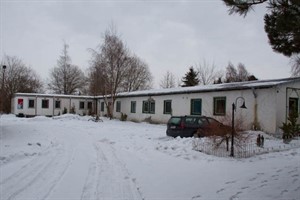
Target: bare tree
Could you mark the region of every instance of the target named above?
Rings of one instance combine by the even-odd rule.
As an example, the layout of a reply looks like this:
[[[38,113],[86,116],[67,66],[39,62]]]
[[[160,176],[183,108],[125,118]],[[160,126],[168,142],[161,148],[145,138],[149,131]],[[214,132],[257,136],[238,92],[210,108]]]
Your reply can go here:
[[[250,74],[247,70],[244,64],[240,63],[238,65],[236,69],[233,64],[230,61],[226,69],[225,82],[229,83],[230,82],[235,82],[250,81],[257,80],[257,78],[255,76]]]
[[[139,90],[143,90],[152,88],[152,82],[153,78],[149,69],[148,65],[139,58],[137,56],[133,56],[128,58],[129,66],[125,74],[125,75],[122,86],[122,90],[127,92]]]
[[[104,98],[108,113],[108,115],[111,119],[113,116],[113,109],[115,101],[117,97],[117,93],[120,92],[120,88],[121,88],[128,71],[130,69],[129,66],[130,60],[129,51],[117,34],[113,27],[112,27],[106,31],[104,35],[104,40],[103,44],[99,47],[99,51],[93,50],[91,63],[92,63],[91,67],[95,69],[93,71],[97,73],[94,77],[98,77],[98,81],[102,83],[100,91],[105,98]]]
[[[173,74],[169,71],[167,71],[164,75],[160,82],[160,87],[163,88],[174,88],[175,86],[175,78],[174,74]]]
[[[57,61],[57,66],[52,69],[50,73],[50,81],[47,87],[55,93],[62,94],[73,94],[77,92],[82,93],[83,90],[86,83],[86,79],[84,74],[81,69],[77,66],[71,64],[71,59],[69,55],[68,54],[68,49],[69,47],[65,42],[64,45],[62,53],[60,57]]]
[[[104,100],[107,110],[109,118],[113,118],[113,109],[118,93],[126,91],[131,91],[150,88],[152,83],[152,76],[146,63],[139,59],[137,56],[131,55],[129,50],[121,39],[117,34],[115,27],[111,26],[104,34],[104,40],[102,45],[99,45],[99,49],[95,50],[91,49],[92,55],[90,62],[90,92],[98,94],[104,95]]]
[[[0,98],[0,100],[3,100],[3,106],[4,112],[9,113],[11,108],[11,98],[13,97],[14,93],[20,92],[29,93],[36,93],[43,92],[43,84],[36,72],[34,71],[30,68],[25,65],[22,60],[14,56],[9,56],[5,55],[1,63],[1,66],[5,64],[6,68],[4,76],[1,73],[0,82],[2,83],[4,82],[3,89],[3,94],[1,94],[2,98]]]
[[[225,82],[229,83],[230,82],[237,82],[238,80],[238,73],[236,69],[232,63],[230,62],[229,61],[227,68],[226,66]]]
[[[222,76],[222,72],[216,69],[216,66],[213,64],[211,64],[211,65],[204,60],[202,64],[200,62],[197,66],[198,75],[199,83],[203,85],[206,85],[213,84],[218,78]]]
[[[247,81],[250,75],[250,74],[247,70],[244,64],[240,63],[239,63],[237,67],[238,75],[238,81]]]

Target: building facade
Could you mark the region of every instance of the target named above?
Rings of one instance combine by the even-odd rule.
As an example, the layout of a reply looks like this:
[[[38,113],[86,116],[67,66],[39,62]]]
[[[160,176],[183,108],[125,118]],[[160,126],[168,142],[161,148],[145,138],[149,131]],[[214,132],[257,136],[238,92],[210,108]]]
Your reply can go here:
[[[17,115],[22,114],[27,117],[38,116],[54,116],[66,113],[75,113],[80,115],[84,115],[93,114],[95,108],[96,102],[94,97],[89,96],[67,95],[46,94],[24,93],[16,93],[12,100],[12,113]]]
[[[162,89],[158,90],[138,91],[118,94],[113,110],[114,117],[119,118],[123,115],[127,114],[127,120],[135,121],[139,122],[144,121],[149,121],[157,123],[166,123],[172,115],[203,115],[213,117],[226,124],[230,124],[233,110],[232,109],[233,104],[236,106],[235,113],[236,124],[239,124],[242,128],[260,130],[271,133],[277,133],[281,132],[279,127],[286,121],[290,112],[295,111],[299,112],[300,78],[289,78],[283,79],[243,82],[180,88]],[[69,113],[74,106],[76,113],[81,115],[95,113],[101,116],[107,115],[107,99],[102,96],[95,97],[85,96],[26,94],[16,93],[13,99],[13,104],[12,113],[17,114],[22,112],[26,115],[43,115],[52,116],[62,114],[63,109],[67,108]],[[245,102],[247,109],[239,108]],[[59,100],[61,107],[57,106]]]

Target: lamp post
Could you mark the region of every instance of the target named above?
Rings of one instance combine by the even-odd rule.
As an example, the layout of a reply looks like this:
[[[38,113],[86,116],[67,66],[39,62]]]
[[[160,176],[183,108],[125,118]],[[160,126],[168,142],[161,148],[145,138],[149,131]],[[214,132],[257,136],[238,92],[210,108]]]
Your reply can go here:
[[[3,111],[4,109],[3,110],[4,100],[4,89],[5,79],[5,75],[6,65],[3,65],[2,68],[3,75],[2,78],[2,83],[1,98],[1,113],[5,112]]]
[[[235,133],[234,126],[234,114],[236,110],[236,107],[238,99],[242,99],[243,101],[242,107],[241,105],[240,108],[247,109],[247,107],[245,105],[245,99],[242,97],[237,97],[235,101],[234,103],[233,101],[232,108],[232,130],[231,135],[232,133],[231,140],[231,152],[230,156],[233,157],[234,157],[234,131]]]

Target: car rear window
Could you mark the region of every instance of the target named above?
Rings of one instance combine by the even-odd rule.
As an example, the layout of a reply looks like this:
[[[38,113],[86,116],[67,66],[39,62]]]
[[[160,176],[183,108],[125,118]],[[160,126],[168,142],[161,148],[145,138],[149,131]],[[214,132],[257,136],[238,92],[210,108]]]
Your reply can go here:
[[[180,117],[172,117],[169,121],[170,124],[176,125],[180,125],[181,119]]]
[[[220,123],[216,120],[211,118],[207,118],[210,124],[217,124]]]

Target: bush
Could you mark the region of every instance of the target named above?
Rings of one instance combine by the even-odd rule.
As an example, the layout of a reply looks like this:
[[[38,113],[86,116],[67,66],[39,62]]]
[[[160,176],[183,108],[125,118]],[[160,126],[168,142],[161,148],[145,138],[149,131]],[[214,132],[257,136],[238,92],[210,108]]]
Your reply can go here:
[[[289,114],[288,121],[289,122],[283,123],[283,124],[280,128],[283,132],[283,139],[287,139],[292,138],[296,136],[297,136],[300,131],[300,126],[297,122],[299,116],[297,112],[292,112]]]
[[[16,116],[17,117],[19,117],[22,118],[26,116],[22,113],[18,113]]]
[[[121,121],[127,121],[127,114],[123,113],[121,113]]]
[[[66,107],[64,107],[62,114],[67,114],[68,111]]]
[[[75,114],[76,113],[75,108],[75,106],[72,106],[70,110],[71,115],[72,114]]]

